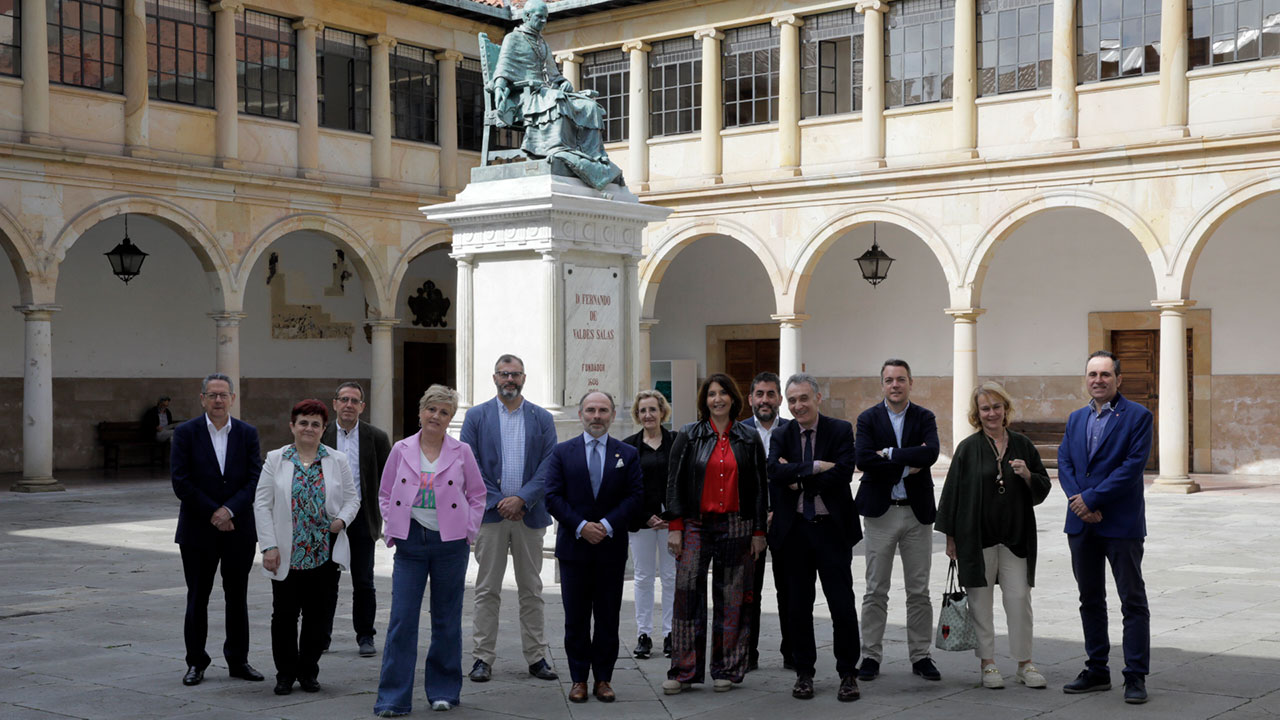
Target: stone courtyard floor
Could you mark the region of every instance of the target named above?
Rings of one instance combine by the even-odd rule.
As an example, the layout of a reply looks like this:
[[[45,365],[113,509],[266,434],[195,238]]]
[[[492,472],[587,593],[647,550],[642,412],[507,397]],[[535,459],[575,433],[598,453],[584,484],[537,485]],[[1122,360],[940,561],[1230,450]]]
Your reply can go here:
[[[562,638],[562,609],[551,560],[544,567],[548,636],[561,683],[531,679],[520,656],[513,579],[508,577],[494,680],[483,685],[464,680],[461,706],[452,712],[461,718],[703,718],[721,720],[770,719],[803,713],[806,717],[1005,719],[1026,718],[1276,718],[1280,711],[1280,477],[1209,476],[1201,478],[1206,492],[1190,496],[1147,494],[1149,534],[1144,565],[1152,615],[1151,703],[1130,707],[1121,702],[1118,603],[1112,593],[1113,691],[1070,697],[1059,689],[1082,668],[1083,650],[1066,542],[1060,530],[1066,502],[1057,490],[1039,510],[1040,558],[1034,601],[1037,664],[1050,681],[1049,690],[1031,690],[1011,683],[1015,664],[1005,655],[998,660],[1010,686],[999,692],[977,688],[977,663],[970,653],[933,653],[945,678],[933,684],[913,676],[906,661],[901,582],[895,578],[882,676],[862,685],[863,700],[849,705],[837,703],[827,607],[816,607],[820,648],[816,699],[805,703],[790,698],[791,674],[781,668],[771,576],[766,586],[762,668],[729,693],[717,694],[704,686],[670,698],[660,692],[668,662],[660,657],[638,662],[626,654],[636,634],[629,582],[620,623],[624,646],[615,677],[618,703],[570,705]],[[270,587],[256,569],[250,579],[251,663],[270,677],[264,684],[230,679],[218,651],[222,638],[220,593],[215,591],[210,610],[210,653],[216,657],[201,686],[182,686],[184,588],[177,546],[172,543],[177,504],[166,477],[143,472],[105,479],[90,473],[63,473],[68,492],[38,495],[0,494],[0,718],[211,718],[362,718],[371,716],[381,658],[358,658],[350,626],[350,585],[344,578],[332,650],[321,660],[321,693],[273,696],[269,639]],[[378,556],[379,630],[384,632],[390,597],[391,552],[382,547]],[[940,594],[946,570],[942,536],[936,537],[932,587]],[[464,670],[470,667],[471,593],[468,588],[464,621]],[[413,716],[427,715],[420,672]],[[861,597],[863,561],[855,548],[855,591]],[[425,655],[428,621],[424,616],[420,665]],[[1007,649],[1003,635],[997,641],[998,654]],[[1005,627],[998,602],[997,628]]]

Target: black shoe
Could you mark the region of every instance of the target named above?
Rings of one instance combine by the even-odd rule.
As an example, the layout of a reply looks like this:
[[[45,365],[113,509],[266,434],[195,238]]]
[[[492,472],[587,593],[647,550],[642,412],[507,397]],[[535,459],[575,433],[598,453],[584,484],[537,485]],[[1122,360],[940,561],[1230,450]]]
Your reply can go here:
[[[204,674],[204,670],[191,665],[183,677],[182,681],[184,685],[189,686],[197,685],[202,681]]]
[[[299,680],[299,685],[304,692],[313,693],[318,692],[321,686],[316,678],[303,678]]]
[[[862,663],[861,667],[858,671],[857,678],[863,681],[870,681],[878,677],[880,670],[880,661],[869,658],[865,658]]]
[[[491,678],[491,666],[486,662],[477,659],[474,664],[469,674],[470,680],[474,682],[488,682]]]
[[[665,635],[663,643],[663,653],[664,657],[669,658],[672,656],[672,645],[671,636],[669,633]]]
[[[647,634],[641,633],[638,638],[637,643],[633,651],[633,656],[637,659],[648,659],[651,655],[653,643]]]
[[[797,699],[807,700],[814,698],[814,687],[812,678],[805,676],[798,676],[792,691],[792,696]]]
[[[230,666],[229,673],[231,677],[249,681],[258,682],[264,680],[264,676],[250,665],[246,663],[236,666]]]
[[[941,675],[931,658],[924,658],[912,664],[913,673],[927,680],[933,681],[937,681],[941,680]]]
[[[545,658],[529,666],[529,672],[531,676],[539,679],[553,681],[558,679],[558,675],[552,670]]]
[[[1129,704],[1145,704],[1148,700],[1148,696],[1146,691],[1144,678],[1136,676],[1125,678],[1124,701]]]
[[[1095,673],[1087,669],[1080,672],[1075,680],[1063,686],[1063,692],[1067,694],[1078,694],[1099,691],[1108,691],[1112,688],[1109,674]]]
[[[837,699],[842,702],[851,702],[860,699],[860,691],[857,684],[855,674],[852,673],[843,677],[838,692]]]
[[[358,648],[358,655],[361,657],[370,657],[375,656],[377,652],[373,636],[361,636],[357,638]]]
[[[288,695],[292,692],[294,681],[290,679],[279,679],[274,687],[273,691],[275,695]]]

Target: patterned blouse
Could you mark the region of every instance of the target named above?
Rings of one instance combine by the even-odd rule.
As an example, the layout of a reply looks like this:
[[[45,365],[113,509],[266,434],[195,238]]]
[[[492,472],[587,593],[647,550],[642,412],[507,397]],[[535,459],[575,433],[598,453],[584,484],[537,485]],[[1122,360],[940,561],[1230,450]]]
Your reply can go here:
[[[325,488],[321,462],[328,454],[324,445],[320,445],[314,462],[308,467],[304,467],[298,456],[296,446],[291,445],[283,454],[282,459],[292,462],[294,469],[291,496],[291,504],[293,524],[293,544],[289,564],[290,570],[305,570],[319,567],[330,559],[330,522],[325,509]]]

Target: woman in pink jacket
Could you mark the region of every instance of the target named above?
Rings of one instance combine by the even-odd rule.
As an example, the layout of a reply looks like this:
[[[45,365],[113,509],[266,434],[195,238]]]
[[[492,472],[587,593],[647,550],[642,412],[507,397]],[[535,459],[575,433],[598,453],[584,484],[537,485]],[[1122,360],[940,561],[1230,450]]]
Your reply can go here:
[[[421,431],[394,444],[382,473],[379,498],[387,546],[394,547],[393,598],[374,713],[382,717],[408,715],[411,709],[421,606],[428,579],[430,583],[431,638],[425,666],[424,684],[428,701],[434,710],[446,710],[459,704],[462,681],[461,634],[462,606],[469,547],[476,537],[484,512],[486,489],[470,447],[445,434],[458,403],[458,392],[441,385],[431,385],[418,403]]]

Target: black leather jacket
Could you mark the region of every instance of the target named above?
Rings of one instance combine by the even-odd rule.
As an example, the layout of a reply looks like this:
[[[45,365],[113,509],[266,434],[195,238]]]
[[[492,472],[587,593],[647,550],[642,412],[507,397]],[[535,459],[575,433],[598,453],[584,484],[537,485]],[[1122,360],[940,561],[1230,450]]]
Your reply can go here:
[[[716,434],[709,421],[700,421],[683,426],[677,435],[671,450],[671,461],[666,494],[666,508],[668,518],[700,519],[700,507],[707,464],[717,441]],[[766,459],[758,433],[734,421],[729,430],[729,442],[738,468],[739,515],[753,522],[755,532],[765,532],[767,525],[766,521],[767,505]]]

